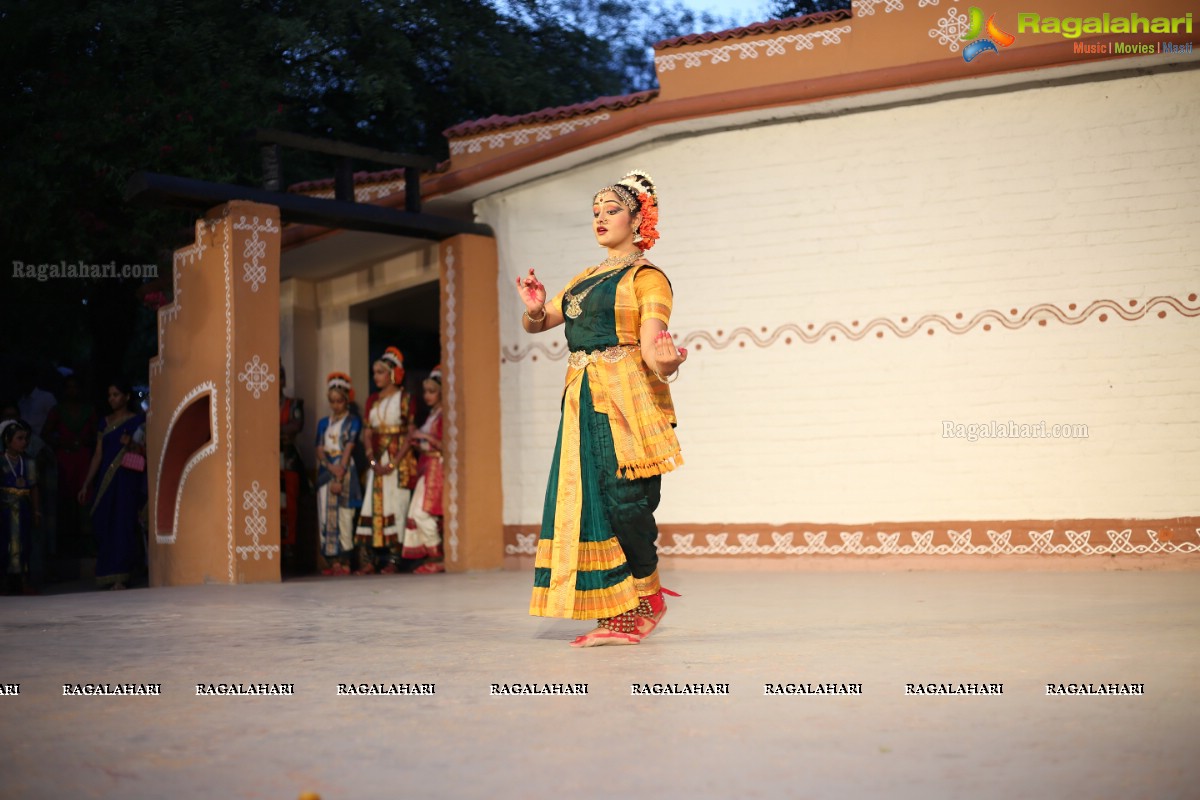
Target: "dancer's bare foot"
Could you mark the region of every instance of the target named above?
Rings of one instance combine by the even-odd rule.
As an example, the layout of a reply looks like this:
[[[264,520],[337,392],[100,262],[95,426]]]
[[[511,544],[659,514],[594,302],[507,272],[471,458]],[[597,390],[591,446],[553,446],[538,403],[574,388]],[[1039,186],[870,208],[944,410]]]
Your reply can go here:
[[[641,639],[634,634],[618,633],[602,627],[598,627],[586,634],[579,636],[569,644],[573,647],[587,647],[617,645],[621,646],[637,644]]]

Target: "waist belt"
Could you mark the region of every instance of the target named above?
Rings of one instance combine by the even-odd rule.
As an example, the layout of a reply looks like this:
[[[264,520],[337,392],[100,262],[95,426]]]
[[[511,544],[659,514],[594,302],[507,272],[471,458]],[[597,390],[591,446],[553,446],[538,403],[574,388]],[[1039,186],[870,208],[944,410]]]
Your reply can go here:
[[[607,363],[617,363],[632,353],[640,349],[640,345],[617,345],[601,350],[596,350],[589,352],[580,350],[571,352],[568,358],[568,363],[572,369],[584,369],[587,365],[603,361]]]

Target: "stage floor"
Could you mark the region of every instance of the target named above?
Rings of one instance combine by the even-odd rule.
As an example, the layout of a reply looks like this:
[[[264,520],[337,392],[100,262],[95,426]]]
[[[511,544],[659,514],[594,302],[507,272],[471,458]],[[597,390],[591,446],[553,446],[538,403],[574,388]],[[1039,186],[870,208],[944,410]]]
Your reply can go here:
[[[527,617],[528,573],[309,579],[275,585],[194,587],[0,599],[0,684],[20,684],[19,695],[0,696],[4,766],[0,796],[17,798],[294,798],[311,791],[323,798],[849,798],[1196,798],[1200,769],[1194,750],[1200,727],[1200,580],[1191,572],[961,573],[956,572],[812,573],[682,572],[665,576],[679,592],[660,631],[639,646],[574,650],[566,643],[587,624]],[[161,684],[160,696],[63,696],[65,684]],[[294,695],[197,697],[197,685],[294,684]],[[492,684],[587,684],[587,695],[492,695]],[[433,695],[341,695],[338,684],[435,684]],[[1144,686],[1144,694],[1047,696],[1047,684],[1073,684]],[[861,684],[862,694],[764,694],[764,684],[812,688]],[[729,694],[632,695],[632,684],[716,690],[727,683]],[[1002,694],[928,694],[930,684],[956,691],[970,684],[1003,684]],[[928,693],[905,694],[909,683]]]

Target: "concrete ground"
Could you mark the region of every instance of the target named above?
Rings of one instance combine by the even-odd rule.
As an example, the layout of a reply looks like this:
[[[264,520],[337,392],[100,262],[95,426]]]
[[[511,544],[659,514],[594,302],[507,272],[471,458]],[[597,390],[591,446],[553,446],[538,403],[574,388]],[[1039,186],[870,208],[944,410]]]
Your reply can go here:
[[[194,587],[0,599],[0,683],[20,683],[20,696],[0,696],[3,798],[296,798],[309,791],[324,798],[964,798],[1194,798],[1200,795],[1200,657],[1200,581],[1194,572],[958,573],[954,572],[826,573],[677,572],[667,582],[680,593],[659,632],[639,646],[579,651],[565,645],[585,624],[526,617],[530,575],[510,573],[310,579],[275,585]],[[196,697],[196,683],[295,683],[294,697]],[[63,683],[162,683],[159,697],[63,697]],[[436,683],[434,696],[338,697],[338,683]],[[1046,683],[1144,683],[1145,696],[1046,696]],[[862,683],[862,696],[765,696],[763,683]],[[634,683],[730,683],[729,696],[630,696]],[[1001,696],[905,696],[906,683],[1004,683]],[[491,696],[491,683],[588,683],[587,696]]]

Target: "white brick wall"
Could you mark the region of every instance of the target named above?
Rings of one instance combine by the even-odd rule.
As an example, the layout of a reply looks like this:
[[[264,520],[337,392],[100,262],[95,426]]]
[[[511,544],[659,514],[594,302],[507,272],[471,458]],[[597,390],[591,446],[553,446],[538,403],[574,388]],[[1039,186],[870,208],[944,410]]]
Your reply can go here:
[[[498,234],[502,284],[502,341],[506,348],[562,342],[562,331],[532,337],[521,332],[513,277],[534,265],[551,291],[601,256],[588,227],[590,193],[634,167],[646,168],[661,184],[663,238],[652,254],[675,283],[676,309],[672,329],[683,336],[747,326],[762,338],[782,325],[910,318],[1019,309],[1048,302],[1076,316],[1094,300],[1139,301],[1162,295],[1185,300],[1200,284],[1200,74],[1185,72],[1019,91],[724,132],[658,143],[487,198],[476,209]],[[1090,320],[953,334],[940,326],[902,340],[890,332],[856,341],[756,345],[744,336],[722,349],[695,350],[674,388],[687,467],[667,477],[660,523],[1157,517],[1200,514],[1200,320],[1164,306],[1165,318]],[[564,361],[524,357],[502,367],[505,523],[538,521],[556,429]],[[990,420],[1088,424],[1090,439],[974,442],[942,438],[942,420],[985,422]]]

